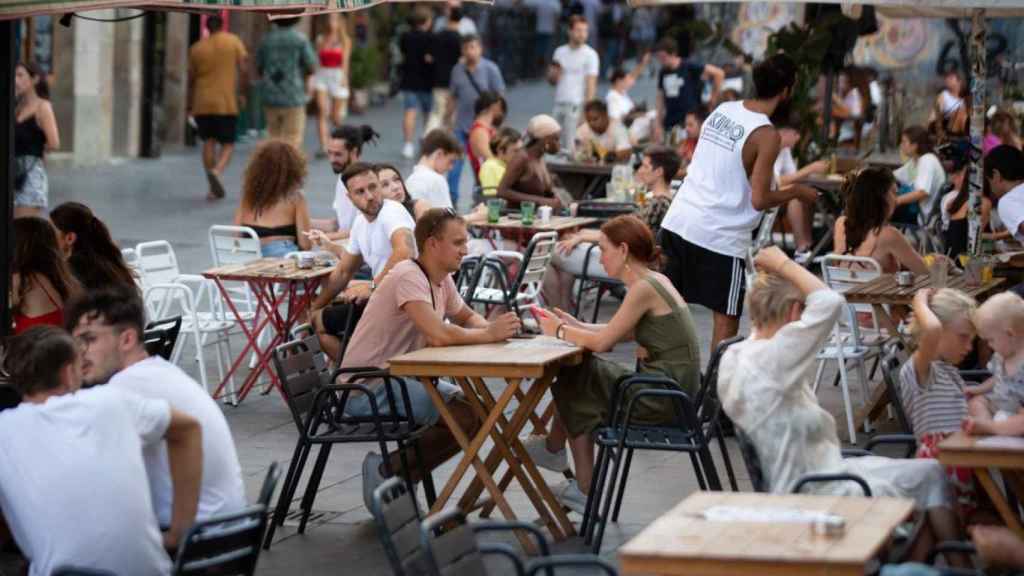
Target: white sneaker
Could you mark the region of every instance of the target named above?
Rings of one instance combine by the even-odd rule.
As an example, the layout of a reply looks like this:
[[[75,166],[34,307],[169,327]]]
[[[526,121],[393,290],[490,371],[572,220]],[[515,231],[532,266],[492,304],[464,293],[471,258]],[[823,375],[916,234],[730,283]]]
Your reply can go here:
[[[793,259],[794,262],[802,266],[806,265],[809,261],[812,253],[808,250],[804,251],[798,251],[795,252]]]
[[[402,149],[402,156],[406,159],[412,159],[414,155],[414,144],[411,142],[405,142]]]
[[[568,463],[567,452],[565,448],[553,453],[548,450],[546,446],[546,437],[538,435],[532,435],[523,441],[523,445],[533,461],[538,467],[560,473],[568,469]]]
[[[555,494],[563,506],[581,515],[585,514],[587,499],[587,495],[583,494],[574,478],[561,484],[554,489]]]

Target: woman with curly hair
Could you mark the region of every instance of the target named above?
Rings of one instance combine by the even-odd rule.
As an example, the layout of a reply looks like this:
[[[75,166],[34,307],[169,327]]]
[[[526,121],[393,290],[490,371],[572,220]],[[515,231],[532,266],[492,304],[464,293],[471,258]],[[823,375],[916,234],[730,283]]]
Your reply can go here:
[[[57,228],[59,244],[73,273],[86,290],[95,290],[120,285],[135,286],[135,276],[124,260],[121,250],[113,240],[108,228],[91,210],[88,206],[78,202],[66,202],[51,210],[50,219]]]
[[[46,325],[63,326],[63,310],[67,301],[81,291],[80,285],[71,272],[58,244],[57,233],[52,224],[44,218],[31,216],[18,218],[13,221],[13,230],[16,241],[12,269],[12,289],[13,333],[17,335],[36,325]]]
[[[848,176],[842,187],[845,203],[844,214],[836,221],[833,250],[835,254],[869,257],[877,261],[884,273],[893,273],[903,268],[918,274],[927,274],[927,265],[906,239],[890,222],[897,204],[897,185],[895,177],[889,169],[872,167]]]
[[[241,204],[235,212],[234,225],[251,227],[261,239],[263,257],[282,257],[291,252],[310,249],[311,242],[306,233],[311,227],[308,205],[302,189],[307,172],[306,160],[301,152],[290,143],[280,140],[269,140],[259,145],[251,157],[244,173]]]

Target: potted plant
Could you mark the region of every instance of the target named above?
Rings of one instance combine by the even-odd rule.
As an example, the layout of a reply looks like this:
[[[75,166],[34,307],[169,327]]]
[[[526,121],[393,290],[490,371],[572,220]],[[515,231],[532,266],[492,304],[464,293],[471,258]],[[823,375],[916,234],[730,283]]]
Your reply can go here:
[[[369,95],[370,88],[379,76],[380,61],[377,51],[367,46],[358,46],[353,48],[350,63],[349,80],[352,93],[351,105],[355,114],[367,109],[370,100]]]

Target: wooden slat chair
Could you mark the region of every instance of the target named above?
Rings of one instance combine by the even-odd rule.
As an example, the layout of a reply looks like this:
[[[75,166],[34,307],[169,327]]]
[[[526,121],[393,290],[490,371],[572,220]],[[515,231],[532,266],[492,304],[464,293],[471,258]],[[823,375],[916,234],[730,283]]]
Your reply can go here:
[[[420,533],[421,512],[412,494],[400,479],[394,477],[388,479],[374,490],[371,509],[382,545],[395,576],[417,576],[429,574],[428,562],[421,548]]]
[[[721,484],[691,396],[682,390],[675,381],[663,376],[639,373],[625,377],[616,383],[609,405],[609,422],[597,430],[595,438],[598,448],[594,479],[589,493],[583,522],[585,542],[593,541],[593,553],[599,553],[605,527],[611,508],[619,473],[622,469],[623,477],[619,492],[624,491],[633,450],[649,450],[683,452],[689,454],[700,490],[721,490]],[[645,398],[672,403],[675,408],[674,422],[656,425],[637,424],[632,420],[637,402]],[[617,515],[612,517],[612,521],[617,521]]]
[[[273,355],[275,369],[282,384],[282,389],[299,433],[295,449],[264,545],[268,549],[277,526],[283,524],[296,491],[307,459],[314,446],[319,446],[317,458],[300,505],[302,514],[298,531],[304,533],[332,447],[336,444],[361,443],[376,443],[388,469],[388,444],[395,444],[402,455],[403,467],[408,470],[404,448],[411,444],[418,463],[424,463],[417,440],[422,428],[416,424],[405,382],[375,368],[349,368],[336,370],[329,374],[316,335],[301,340],[287,343],[276,348]],[[368,418],[345,415],[345,408],[352,392],[361,392],[368,395],[372,413]],[[383,380],[388,389],[388,412],[378,405],[369,388],[359,382],[369,380]],[[426,495],[431,502],[434,497],[433,483],[429,470],[421,469]],[[348,384],[331,384],[342,374],[349,378]],[[390,476],[396,471],[385,469],[386,475]]]

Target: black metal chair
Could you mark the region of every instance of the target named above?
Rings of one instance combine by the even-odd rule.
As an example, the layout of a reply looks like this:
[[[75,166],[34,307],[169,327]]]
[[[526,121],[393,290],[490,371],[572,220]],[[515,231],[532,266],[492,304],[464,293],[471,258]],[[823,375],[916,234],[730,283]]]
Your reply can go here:
[[[634,449],[682,452],[689,454],[701,490],[722,490],[715,466],[692,399],[676,382],[667,377],[645,374],[633,374],[617,382],[610,401],[608,424],[598,429],[595,437],[598,448],[597,461],[581,529],[587,542],[593,542],[593,553],[599,553],[605,527],[612,506],[621,467],[623,475],[619,490],[619,503],[610,519],[616,522]],[[639,401],[646,398],[671,403],[675,409],[673,422],[655,425],[634,423],[634,413]]]
[[[255,571],[260,551],[260,545],[267,523],[267,509],[258,503],[240,512],[218,516],[195,524],[187,532],[178,549],[173,570],[174,576],[251,576]]]
[[[548,558],[542,558],[535,560],[529,564],[529,568],[527,572],[527,576],[534,576],[542,571],[549,575],[552,575],[552,569],[559,568],[590,568],[595,570],[608,576],[618,576],[619,573],[615,567],[606,561],[596,556],[590,555],[558,555]]]
[[[272,498],[274,492],[281,476],[280,467],[277,461],[273,461],[270,465],[265,476],[258,498],[257,503],[262,505],[269,511]]]
[[[974,564],[978,565],[978,552],[973,543],[965,541],[943,541],[937,543],[930,551],[927,557],[926,564],[934,566],[937,560],[940,555],[944,556],[948,563],[950,554],[957,554],[974,557]],[[978,569],[960,568],[944,567],[939,569],[942,576],[985,576],[985,571]]]
[[[770,487],[768,481],[764,474],[760,458],[753,443],[741,429],[735,428],[736,438],[753,487],[756,492],[770,492]],[[842,474],[811,474],[800,477],[792,488],[791,493],[800,493],[803,487],[810,484],[841,481],[853,482],[859,485],[866,497],[871,497],[872,493],[868,484],[862,477],[852,474],[840,473]]]
[[[540,293],[540,282],[553,254],[557,240],[557,234],[553,232],[542,232],[534,235],[523,252],[497,250],[488,255],[477,267],[464,299],[468,305],[482,304],[488,308],[499,306],[503,306],[521,316],[522,306],[535,302]],[[503,258],[518,261],[519,270],[513,275]],[[488,285],[482,287],[483,275],[487,270],[491,272]]]
[[[152,356],[158,355],[166,360],[170,361],[182,324],[182,316],[176,316],[150,322],[146,325],[143,336],[144,345],[148,354]]]
[[[717,441],[732,491],[739,491],[738,485],[727,445],[725,441],[726,429],[732,430],[732,424],[722,410],[718,392],[718,379],[720,362],[725,352],[730,346],[744,340],[744,336],[736,336],[720,342],[713,352],[706,369],[702,376],[701,385],[696,398],[696,404],[701,425],[708,442],[714,437]]]
[[[299,434],[293,455],[264,544],[265,549],[269,548],[276,527],[283,524],[296,491],[308,456],[314,446],[319,446],[319,452],[300,505],[302,512],[298,532],[304,533],[333,444],[376,442],[380,449],[387,477],[394,474],[389,465],[387,444],[395,443],[401,455],[403,468],[409,470],[405,448],[411,445],[419,463],[423,463],[416,435],[422,430],[416,424],[405,382],[375,368],[349,368],[336,370],[327,377],[325,362],[317,340],[315,336],[278,346],[273,355],[274,365]],[[345,409],[352,391],[368,394],[372,416],[360,417],[346,415]],[[368,387],[358,382],[367,380],[381,380],[387,391],[387,412],[377,404],[375,397]],[[424,487],[429,502],[434,500],[434,487],[429,471],[421,469]],[[344,385],[332,384],[339,375],[347,375],[349,383]],[[413,490],[411,480],[407,480],[409,490]]]
[[[550,547],[542,531],[535,525],[523,522],[491,521],[468,523],[463,512],[456,510],[450,510],[431,516],[420,523],[420,542],[431,576],[483,575],[489,573],[483,560],[486,555],[498,555],[509,561],[515,574],[522,576],[526,573],[527,563],[511,545],[497,543],[480,543],[477,538],[478,534],[489,532],[510,532],[516,530],[528,532],[536,542],[539,556],[543,558],[550,556]]]

